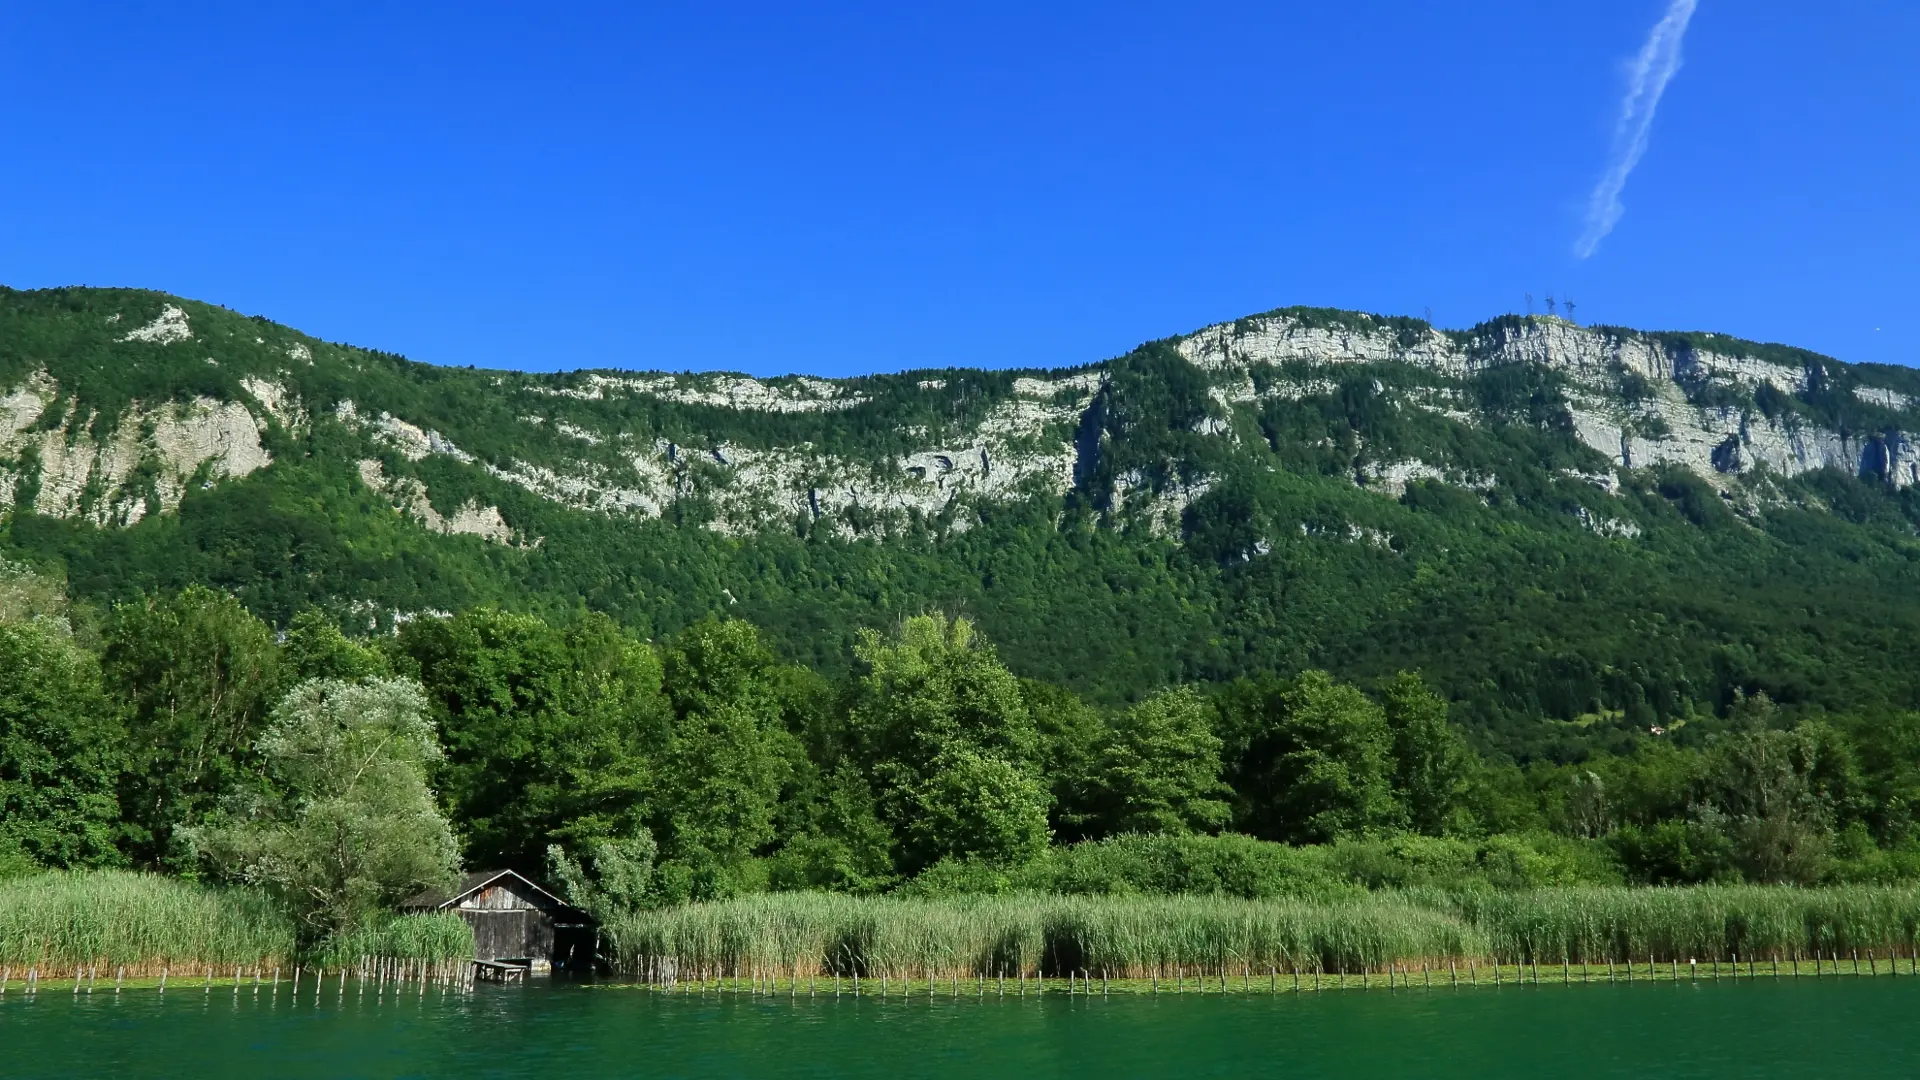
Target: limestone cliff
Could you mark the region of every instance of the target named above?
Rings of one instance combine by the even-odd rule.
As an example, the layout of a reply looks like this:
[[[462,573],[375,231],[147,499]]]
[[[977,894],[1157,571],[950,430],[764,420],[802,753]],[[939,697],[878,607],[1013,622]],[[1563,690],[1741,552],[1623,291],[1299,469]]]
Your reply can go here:
[[[206,365],[165,381],[166,393],[102,409],[78,366],[55,354],[0,388],[0,505],[119,527],[174,510],[192,485],[213,485],[272,466],[269,432],[298,440],[326,423],[360,441],[356,475],[399,513],[432,530],[502,543],[534,543],[492,502],[471,493],[434,502],[452,467],[584,513],[681,519],[729,535],[808,522],[850,535],[921,525],[959,533],[983,505],[1035,496],[1062,497],[1087,484],[1094,456],[1111,452],[1113,435],[1099,429],[1115,362],[1049,371],[923,373],[849,380],[612,372],[544,376],[431,369],[316,341],[268,324],[152,293],[98,296],[74,332],[123,365]],[[1634,470],[1678,465],[1720,488],[1828,468],[1902,487],[1920,482],[1912,381],[1903,369],[1844,364],[1812,353],[1703,334],[1652,334],[1545,318],[1504,317],[1464,332],[1439,331],[1415,321],[1292,308],[1208,327],[1166,342],[1205,381],[1205,397],[1184,430],[1219,447],[1212,466],[1165,473],[1137,465],[1114,474],[1098,505],[1140,517],[1157,533],[1177,532],[1183,509],[1208,491],[1222,462],[1253,453],[1273,407],[1328,399],[1361,372],[1382,373],[1370,386],[1390,406],[1470,429],[1500,423],[1475,388],[1493,372],[1524,371],[1550,379],[1552,419],[1598,456],[1579,475],[1609,491]],[[1468,462],[1356,453],[1352,482],[1392,496],[1423,480],[1481,490],[1494,481]]]

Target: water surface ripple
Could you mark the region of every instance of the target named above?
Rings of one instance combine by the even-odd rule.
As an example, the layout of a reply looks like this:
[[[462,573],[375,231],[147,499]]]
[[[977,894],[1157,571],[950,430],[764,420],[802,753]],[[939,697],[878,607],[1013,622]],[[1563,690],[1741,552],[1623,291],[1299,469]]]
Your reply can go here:
[[[33,999],[14,991],[0,998],[0,1077],[234,1077],[765,1077],[770,1078],[1041,1077],[1474,1077],[1506,1076],[1690,1078],[1920,1075],[1920,1036],[1909,1020],[1920,1010],[1920,980],[1758,980],[1721,983],[1327,992],[1319,995],[986,999],[682,998],[634,990],[569,986],[483,987],[472,997],[311,999],[224,991],[74,995],[51,987]]]

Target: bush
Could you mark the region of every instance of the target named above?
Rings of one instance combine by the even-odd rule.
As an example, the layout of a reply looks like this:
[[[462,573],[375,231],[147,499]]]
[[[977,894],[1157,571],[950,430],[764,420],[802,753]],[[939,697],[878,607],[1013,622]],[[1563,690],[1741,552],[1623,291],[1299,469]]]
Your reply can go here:
[[[1297,847],[1232,834],[1209,836],[1127,835],[1056,848],[1029,864],[1010,869],[955,859],[938,864],[911,881],[904,891],[913,896],[997,895],[1018,892],[1121,896],[1190,895],[1259,898],[1331,898],[1367,890],[1415,889],[1527,889],[1554,886],[1621,884],[1623,874],[1606,845],[1545,834],[1497,835],[1478,842],[1408,834],[1341,841],[1332,845]]]
[[[1032,881],[1033,887],[1060,893],[1104,895],[1218,895],[1251,898],[1322,895],[1341,891],[1340,880],[1327,869],[1324,849],[1292,847],[1235,834],[1215,836],[1175,836],[1135,834],[1056,849],[1044,863],[1045,876]]]

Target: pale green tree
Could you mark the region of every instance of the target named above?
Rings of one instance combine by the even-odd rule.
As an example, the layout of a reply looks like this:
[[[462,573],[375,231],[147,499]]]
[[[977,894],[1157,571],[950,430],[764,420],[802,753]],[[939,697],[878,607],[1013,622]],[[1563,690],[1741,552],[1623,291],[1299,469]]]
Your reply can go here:
[[[602,919],[633,911],[645,905],[650,898],[658,847],[650,832],[642,829],[632,836],[623,838],[594,838],[579,845],[582,849],[577,857],[558,844],[548,847],[549,873],[570,901]]]
[[[450,883],[459,871],[458,851],[450,825],[438,807],[426,775],[440,753],[421,688],[406,679],[371,679],[362,681],[310,680],[299,685],[276,707],[258,746],[279,791],[234,804],[229,820],[194,828],[188,834],[203,856],[228,878],[268,888],[282,897],[314,933],[324,933],[357,927],[381,910],[417,891]]]

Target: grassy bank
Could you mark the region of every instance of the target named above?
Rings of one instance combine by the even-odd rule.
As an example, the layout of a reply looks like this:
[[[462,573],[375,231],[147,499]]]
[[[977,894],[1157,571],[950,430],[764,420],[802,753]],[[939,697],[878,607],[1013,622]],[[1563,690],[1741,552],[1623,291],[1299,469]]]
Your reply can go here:
[[[345,966],[368,956],[438,962],[472,955],[473,941],[467,926],[452,915],[410,916],[302,950],[294,921],[265,895],[248,889],[217,888],[157,875],[104,871],[84,873],[47,873],[0,882],[0,964],[15,970],[67,971],[90,965],[134,976],[158,975],[163,967],[175,971],[291,968],[300,963]]]
[[[1568,966],[1665,969],[1666,978],[1699,963],[1812,963],[1816,957],[1885,965],[1889,957],[1913,958],[1920,924],[1920,891],[1902,888],[1729,887],[1681,889],[1571,888],[1509,893],[1382,892],[1337,903],[1192,897],[1126,898],[1035,896],[933,900],[786,893],[643,912],[613,920],[605,929],[616,971],[644,981],[844,977],[888,981],[1090,976],[1149,981],[1277,979],[1281,976],[1385,978],[1394,972],[1481,972]]]

